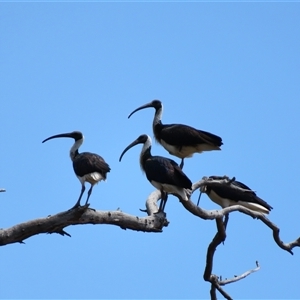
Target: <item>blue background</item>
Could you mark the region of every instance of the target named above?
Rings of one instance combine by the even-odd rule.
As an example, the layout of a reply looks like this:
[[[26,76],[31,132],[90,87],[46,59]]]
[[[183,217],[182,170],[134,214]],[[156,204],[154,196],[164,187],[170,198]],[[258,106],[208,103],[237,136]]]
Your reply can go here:
[[[185,161],[184,170],[194,183],[209,174],[234,176],[249,186],[274,207],[269,218],[281,228],[280,237],[288,243],[300,235],[299,217],[300,205],[298,190],[299,186],[300,42],[300,3],[153,3],[1,3],[0,8],[0,82],[1,116],[0,121],[1,153],[0,186],[8,190],[0,195],[0,227],[6,228],[22,222],[66,210],[75,204],[80,191],[80,183],[74,174],[68,152],[73,142],[68,138],[41,143],[47,136],[80,129],[86,137],[81,150],[95,152],[104,157],[112,169],[106,181],[96,186],[90,199],[91,207],[102,210],[120,210],[135,215],[144,216],[140,211],[153,188],[141,171],[138,163],[140,147],[131,149],[119,164],[118,158],[125,147],[141,134],[146,133],[152,136],[153,109],[144,110],[127,119],[128,114],[137,107],[154,99],[160,99],[164,105],[163,122],[187,124],[220,135],[223,139],[222,151],[199,154]],[[169,225],[162,233],[139,233],[112,226],[73,226],[66,229],[73,238],[56,235],[39,235],[26,240],[26,244],[12,244],[1,248],[0,298],[208,298],[210,285],[202,279],[207,247],[216,231],[214,221],[204,221],[187,212],[175,197],[170,196],[166,208]],[[215,256],[214,273],[228,279],[254,267],[257,259],[262,269],[237,283],[226,286],[225,290],[234,298],[299,298],[300,251],[294,248],[294,257],[274,243],[271,230],[259,221],[237,212],[231,214],[225,245],[220,245]],[[204,209],[220,208],[203,195],[200,203]],[[161,146],[154,144],[151,153],[171,157]],[[193,202],[199,196],[195,192]]]

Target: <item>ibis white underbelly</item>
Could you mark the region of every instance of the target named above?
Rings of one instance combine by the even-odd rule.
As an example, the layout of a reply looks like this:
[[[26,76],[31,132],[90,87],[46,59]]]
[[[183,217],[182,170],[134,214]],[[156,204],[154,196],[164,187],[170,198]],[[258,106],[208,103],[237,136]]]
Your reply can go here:
[[[154,181],[151,181],[151,184],[156,188],[160,190],[163,189],[166,193],[170,194],[174,194],[180,196],[180,198],[187,201],[189,198],[189,194],[187,189],[181,188],[178,187],[173,185],[167,184],[162,184],[158,182]]]
[[[194,153],[200,153],[204,151],[208,151],[215,150],[220,149],[215,147],[217,146],[212,146],[208,144],[199,144],[195,146],[182,146],[180,149],[179,147],[167,144],[164,140],[160,140],[162,146],[171,154],[180,158],[192,157]]]
[[[100,173],[96,172],[92,172],[94,173],[90,173],[83,176],[81,176],[83,177],[77,176],[79,180],[83,185],[85,183],[83,182],[88,182],[93,185],[97,183],[102,180],[105,180],[103,176]]]
[[[240,205],[252,210],[255,211],[267,214],[270,213],[268,212],[270,211],[261,205],[256,203],[241,201],[233,201],[229,199],[223,198],[222,198],[215,193],[214,191],[210,191],[209,195],[208,195],[211,200],[219,205],[223,208],[235,205]]]

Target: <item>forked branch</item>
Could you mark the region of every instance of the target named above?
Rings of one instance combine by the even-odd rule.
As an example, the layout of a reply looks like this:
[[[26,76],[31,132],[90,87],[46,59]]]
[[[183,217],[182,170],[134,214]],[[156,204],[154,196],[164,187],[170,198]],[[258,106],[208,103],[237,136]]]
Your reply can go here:
[[[260,267],[257,261],[256,263],[257,267],[231,279],[221,280],[216,275],[212,274],[213,264],[213,260],[216,249],[221,243],[225,241],[226,237],[226,227],[229,219],[229,215],[225,215],[223,223],[222,218],[217,218],[216,221],[217,228],[217,232],[212,241],[209,245],[207,251],[206,261],[206,265],[203,277],[205,281],[211,282],[211,288],[210,292],[211,300],[217,300],[216,291],[217,289],[225,299],[232,300],[231,296],[220,287],[234,282],[242,279],[246,277],[252,273],[258,271]]]
[[[139,217],[124,213],[120,211],[102,211],[90,209],[86,206],[73,210],[66,211],[49,217],[38,219],[22,223],[6,229],[0,229],[0,245],[4,245],[16,242],[21,242],[31,236],[42,233],[59,233],[64,235],[68,235],[63,229],[68,226],[72,225],[87,224],[107,224],[119,226],[123,229],[128,229],[147,232],[161,232],[163,228],[169,224],[164,213],[158,213],[157,201],[161,198],[160,191],[156,190],[149,195],[146,204],[146,211],[149,216],[143,217]],[[242,206],[238,205],[233,206],[218,210],[205,210],[194,204],[191,200],[187,201],[180,200],[182,204],[188,211],[196,216],[206,220],[221,219],[226,215],[232,212],[237,211],[242,212],[254,218],[260,219],[265,224],[272,229],[274,239],[278,246],[292,254],[292,248],[300,246],[300,238],[288,243],[284,243],[279,236],[279,228],[266,217],[260,213],[252,211]],[[192,193],[212,179],[203,176],[203,179],[193,184],[193,188]],[[214,184],[230,184],[230,179],[226,176],[221,180],[214,180]]]
[[[187,201],[180,200],[183,206],[191,213],[200,218],[207,220],[207,219],[211,220],[221,218],[230,213],[236,211],[242,212],[250,216],[255,219],[258,219],[268,226],[273,232],[273,236],[274,240],[278,246],[284,250],[288,251],[289,253],[293,254],[292,249],[296,247],[300,247],[300,237],[293,241],[288,243],[284,243],[279,236],[280,229],[265,216],[264,214],[250,210],[245,207],[238,205],[233,206],[218,210],[205,210],[193,203],[191,200]],[[231,180],[225,175],[222,180],[213,180],[204,176],[201,180],[193,184],[192,193],[199,189],[201,187],[207,184],[207,182],[214,182],[214,184],[229,184]],[[234,188],[242,189],[238,187]]]

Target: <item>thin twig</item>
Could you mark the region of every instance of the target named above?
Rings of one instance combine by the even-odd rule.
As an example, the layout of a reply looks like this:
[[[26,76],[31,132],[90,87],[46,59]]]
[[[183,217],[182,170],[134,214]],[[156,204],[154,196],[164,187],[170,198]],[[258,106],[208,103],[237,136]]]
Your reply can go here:
[[[242,274],[238,276],[236,276],[233,278],[219,281],[219,285],[221,286],[232,283],[236,282],[242,279],[243,279],[248,276],[252,273],[256,272],[260,270],[260,266],[257,260],[256,262],[256,268],[250,270],[245,272]]]

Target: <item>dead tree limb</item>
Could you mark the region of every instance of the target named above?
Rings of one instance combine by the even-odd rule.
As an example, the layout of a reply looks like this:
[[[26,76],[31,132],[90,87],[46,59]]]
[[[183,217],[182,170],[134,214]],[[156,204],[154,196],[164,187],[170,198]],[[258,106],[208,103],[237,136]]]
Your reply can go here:
[[[203,277],[205,281],[211,282],[211,288],[210,292],[211,300],[217,300],[216,291],[217,289],[225,299],[232,300],[231,296],[220,287],[234,282],[242,279],[246,277],[252,273],[258,271],[260,267],[257,261],[256,263],[257,267],[231,279],[219,280],[219,276],[212,274],[214,254],[218,246],[225,241],[226,237],[226,229],[229,218],[229,215],[225,215],[223,222],[222,218],[217,218],[216,221],[217,228],[217,232],[212,241],[209,245],[207,251],[206,261],[206,265]]]
[[[210,296],[211,296],[211,300],[217,300],[216,291],[216,289],[214,285],[211,285]]]
[[[252,217],[252,218],[261,220],[265,224],[273,231],[273,236],[274,240],[278,246],[282,249],[287,251],[293,255],[292,249],[296,247],[300,247],[300,237],[293,241],[288,243],[285,243],[280,239],[279,234],[280,230],[279,227],[270,221],[264,214],[257,212],[251,210],[239,205],[236,205],[222,209],[218,210],[205,210],[195,204],[191,200],[187,201],[182,200],[178,197],[183,206],[191,213],[196,216],[202,219],[207,220],[212,220],[224,217],[226,215],[232,212],[238,211],[246,214]],[[206,184],[206,179],[203,179],[193,184],[193,188],[192,192],[196,191],[202,186]],[[153,195],[157,194],[155,198],[159,199],[161,193],[157,190],[151,194]],[[225,182],[219,181],[220,184],[224,184]]]
[[[72,225],[87,224],[107,224],[119,226],[123,229],[128,229],[147,232],[161,232],[163,228],[168,225],[166,215],[161,213],[157,214],[158,210],[157,201],[161,198],[160,191],[156,190],[150,194],[146,202],[146,211],[149,216],[143,217],[139,217],[123,213],[119,211],[97,211],[83,207],[77,211],[66,211],[50,217],[42,218],[30,221],[5,229],[0,229],[0,245],[17,242],[21,242],[33,235],[41,233],[59,233],[64,235],[68,235],[63,229],[68,226]],[[191,213],[200,218],[207,220],[219,219],[232,212],[237,211],[242,212],[254,218],[260,219],[264,223],[273,230],[273,237],[278,246],[292,254],[292,248],[300,246],[300,238],[288,243],[284,243],[279,236],[279,228],[261,213],[252,211],[242,206],[238,205],[233,206],[218,210],[205,210],[197,206],[190,200],[185,202],[177,196],[185,208]],[[207,183],[208,179],[211,183],[211,178],[204,177],[193,185],[192,193]],[[221,180],[213,180],[217,184],[230,184],[231,180],[226,176]]]
[[[149,195],[146,202],[146,210],[147,216],[143,217],[134,216],[123,212],[119,210],[111,211],[101,211],[89,208],[89,205],[82,206],[50,216],[21,223],[6,229],[0,229],[0,246],[18,242],[21,243],[28,238],[35,235],[43,233],[57,233],[63,236],[65,235],[70,236],[64,229],[71,225],[96,224],[106,224],[118,226],[123,229],[127,229],[145,232],[162,232],[163,228],[169,225],[165,213],[158,213],[158,207],[157,202],[161,197],[160,191],[156,190]],[[279,236],[279,228],[261,213],[255,212],[239,205],[233,206],[218,210],[205,210],[193,203],[190,199],[188,201],[181,199],[176,195],[186,210],[198,217],[207,220],[216,220],[217,232],[207,250],[206,265],[203,277],[205,281],[211,282],[210,296],[212,300],[217,300],[216,289],[225,299],[232,299],[230,295],[225,292],[222,286],[242,279],[254,272],[258,271],[260,267],[257,262],[257,267],[231,279],[222,280],[217,276],[212,274],[214,253],[219,244],[225,241],[226,237],[226,228],[229,218],[230,213],[236,211],[242,212],[250,216],[255,219],[259,219],[273,231],[273,237],[278,246],[292,254],[292,248],[300,246],[300,238],[288,243],[284,243]],[[214,180],[214,184],[230,184],[234,180],[224,176],[223,179],[213,179],[204,177],[199,181],[193,184],[191,195],[209,181]],[[6,190],[0,189],[0,193]]]
[[[293,255],[292,249],[296,247],[300,247],[300,237],[293,241],[288,243],[285,243],[280,239],[279,234],[280,230],[278,226],[271,222],[264,214],[250,210],[240,205],[236,205],[222,209],[218,210],[205,210],[195,204],[191,200],[187,201],[184,201],[179,198],[180,201],[185,208],[191,213],[200,218],[207,220],[211,220],[221,218],[230,213],[236,211],[242,212],[252,217],[252,218],[261,220],[265,224],[273,231],[273,236],[274,240],[278,246],[282,249],[287,251]],[[201,187],[205,185],[208,181],[211,182],[213,181],[216,184],[229,184],[231,180],[227,177],[225,175],[223,180],[212,180],[206,177],[204,177],[199,181],[193,184],[192,193],[199,189]],[[241,189],[235,185],[234,188]]]
[[[50,216],[36,219],[22,223],[6,229],[0,229],[0,246],[18,242],[21,243],[26,239],[32,236],[43,233],[58,233],[63,235],[71,236],[63,229],[66,227],[71,225],[96,224],[103,224],[116,225],[123,229],[127,229],[145,232],[162,232],[163,227],[168,226],[168,222],[164,213],[154,213],[158,211],[156,203],[153,199],[152,193],[147,200],[148,216],[144,217],[135,216],[125,213],[118,210],[114,211],[102,211],[91,209],[86,205]]]
[[[225,241],[226,237],[226,228],[228,220],[228,214],[225,218],[224,222],[223,222],[222,218],[217,218],[216,221],[217,228],[217,232],[212,241],[209,245],[208,247],[206,261],[206,265],[203,277],[205,281],[207,281],[211,283],[211,299],[217,299],[216,294],[216,290],[217,290],[222,294],[224,298],[231,300],[232,299],[221,287],[218,280],[218,276],[212,274],[214,254],[218,245]]]
[[[245,278],[251,274],[260,270],[260,266],[257,260],[256,262],[256,268],[249,270],[238,276],[236,276],[230,279],[220,280],[219,283],[220,286],[223,286],[227,284],[233,283]]]

